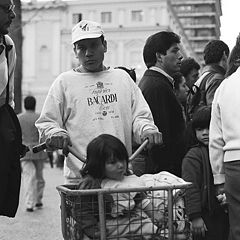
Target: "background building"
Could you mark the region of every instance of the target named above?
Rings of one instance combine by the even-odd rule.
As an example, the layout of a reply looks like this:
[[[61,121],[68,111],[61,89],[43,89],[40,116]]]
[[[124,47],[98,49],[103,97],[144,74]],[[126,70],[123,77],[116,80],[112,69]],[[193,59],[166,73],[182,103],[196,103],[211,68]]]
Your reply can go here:
[[[184,56],[190,56],[197,59],[197,56],[186,34],[186,33],[169,0],[121,0],[117,1],[107,0],[94,0],[62,1],[60,0],[41,2],[33,0],[31,2],[22,4],[23,35],[24,39],[23,44],[23,87],[22,85],[23,97],[27,94],[33,94],[37,99],[37,110],[40,111],[48,90],[50,86],[59,73],[70,69],[76,66],[77,62],[72,49],[71,40],[71,29],[80,19],[87,19],[99,22],[103,25],[108,45],[108,51],[105,58],[105,65],[114,67],[117,66],[124,66],[136,68],[137,76],[139,79],[145,70],[142,54],[143,47],[148,36],[159,31],[166,30],[173,31],[180,35],[182,40],[181,49]]]
[[[191,43],[192,47],[202,63],[202,55],[204,47],[208,41],[220,38],[220,25],[221,27],[220,18],[221,14],[222,16],[221,0],[171,0],[172,5],[184,29],[185,33],[188,37],[189,42]]]

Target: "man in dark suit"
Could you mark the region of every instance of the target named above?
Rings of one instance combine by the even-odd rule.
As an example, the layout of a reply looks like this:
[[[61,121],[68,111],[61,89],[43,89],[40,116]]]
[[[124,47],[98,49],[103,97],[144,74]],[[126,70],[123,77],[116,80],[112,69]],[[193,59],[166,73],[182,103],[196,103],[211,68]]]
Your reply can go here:
[[[148,152],[148,156],[146,162],[146,173],[156,173],[165,170],[179,176],[181,175],[181,163],[184,153],[184,145],[183,136],[185,125],[181,107],[175,96],[174,90],[173,79],[172,77],[174,73],[179,72],[182,58],[179,45],[180,43],[180,37],[172,32],[162,31],[150,36],[146,41],[143,52],[144,61],[148,69],[145,72],[139,84],[139,86],[142,91],[145,98],[149,105],[153,115],[154,121],[157,126],[162,133],[164,145],[151,148]]]

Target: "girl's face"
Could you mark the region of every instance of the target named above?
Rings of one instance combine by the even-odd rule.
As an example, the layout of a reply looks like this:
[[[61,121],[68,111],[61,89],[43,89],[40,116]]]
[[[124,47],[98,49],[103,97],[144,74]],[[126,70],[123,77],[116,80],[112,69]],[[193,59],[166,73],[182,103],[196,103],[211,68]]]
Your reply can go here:
[[[187,97],[187,96],[189,89],[186,83],[186,81],[184,77],[182,77],[182,80],[180,84],[179,85],[179,89],[176,90],[176,95],[181,103],[184,104],[186,103]]]
[[[126,160],[122,160],[116,159],[112,157],[113,158],[109,158],[105,163],[105,177],[110,179],[117,180],[122,180],[124,177],[125,172],[126,174],[127,162]]]
[[[208,146],[209,142],[209,128],[197,128],[195,129],[196,135],[196,136],[198,140],[199,141],[206,146]]]

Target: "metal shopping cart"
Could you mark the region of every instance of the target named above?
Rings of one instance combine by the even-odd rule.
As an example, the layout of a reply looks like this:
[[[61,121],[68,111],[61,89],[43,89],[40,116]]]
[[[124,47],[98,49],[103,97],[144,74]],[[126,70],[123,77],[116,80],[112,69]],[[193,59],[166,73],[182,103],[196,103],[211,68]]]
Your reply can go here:
[[[78,186],[70,184],[57,186],[61,199],[61,217],[62,233],[65,240],[87,240],[91,239],[96,240],[118,239],[125,240],[155,239],[186,240],[191,240],[190,229],[190,225],[185,212],[184,195],[184,190],[192,184],[183,181],[177,184],[160,184],[161,186],[151,185],[151,187],[112,189],[100,189],[78,190]],[[136,205],[132,204],[132,194],[137,195],[144,195],[144,199],[151,205],[151,217],[144,211],[144,207],[140,204]],[[135,152],[130,158],[130,163],[141,151],[147,144],[147,139]],[[35,147],[35,152],[46,148],[46,144],[44,143]],[[83,157],[69,149],[72,154],[83,161]],[[120,211],[123,204],[129,211]]]
[[[190,232],[190,225],[185,212],[184,195],[185,189],[192,184],[184,181],[176,184],[161,184],[161,186],[151,185],[151,187],[112,189],[100,189],[78,190],[76,185],[62,185],[57,187],[61,197],[61,213],[62,233],[65,240],[85,240],[94,239],[100,240],[115,239],[124,240],[131,239],[135,240],[146,239],[187,239],[191,239]],[[133,204],[133,196],[144,196],[145,203],[151,204],[151,213],[146,212],[141,204]],[[135,152],[130,158],[130,163],[141,151],[147,144],[147,139]],[[122,206],[125,206],[124,212],[121,210]]]
[[[191,185],[190,183],[180,185],[174,186],[149,187],[126,189],[111,189],[77,190],[75,185],[64,185],[56,187],[61,197],[61,211],[62,233],[65,240],[76,240],[99,239],[103,240],[110,239],[135,239],[190,239],[190,232],[189,223],[185,213],[184,205],[182,202],[182,195],[187,187]],[[114,218],[109,211],[107,205],[112,203],[108,202],[107,196],[115,194],[115,199],[120,202],[125,200],[124,204],[126,204],[126,198],[122,200],[121,194],[129,195],[129,207],[131,204],[131,199],[130,194],[134,192],[143,193],[144,192],[153,205],[152,215],[161,213],[162,217],[160,221],[154,221],[147,217],[142,209],[132,209],[125,215]],[[92,233],[90,238],[83,223],[85,221],[89,221],[90,217],[96,220],[96,225],[91,228]],[[88,207],[88,212],[85,207],[87,203]],[[81,213],[78,217],[75,213]]]

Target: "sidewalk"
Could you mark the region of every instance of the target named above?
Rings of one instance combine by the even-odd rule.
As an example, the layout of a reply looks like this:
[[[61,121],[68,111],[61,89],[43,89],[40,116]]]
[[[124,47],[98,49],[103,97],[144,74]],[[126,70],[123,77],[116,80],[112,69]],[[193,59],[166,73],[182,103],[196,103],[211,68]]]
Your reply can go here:
[[[43,200],[43,209],[37,209],[33,212],[26,212],[23,200],[23,187],[21,187],[20,202],[19,206],[18,211],[15,218],[9,218],[0,216],[0,240],[62,240],[61,228],[60,209],[60,197],[55,186],[63,184],[64,180],[62,170],[55,167],[50,169],[50,164],[46,162],[44,170],[44,176],[46,183]]]

